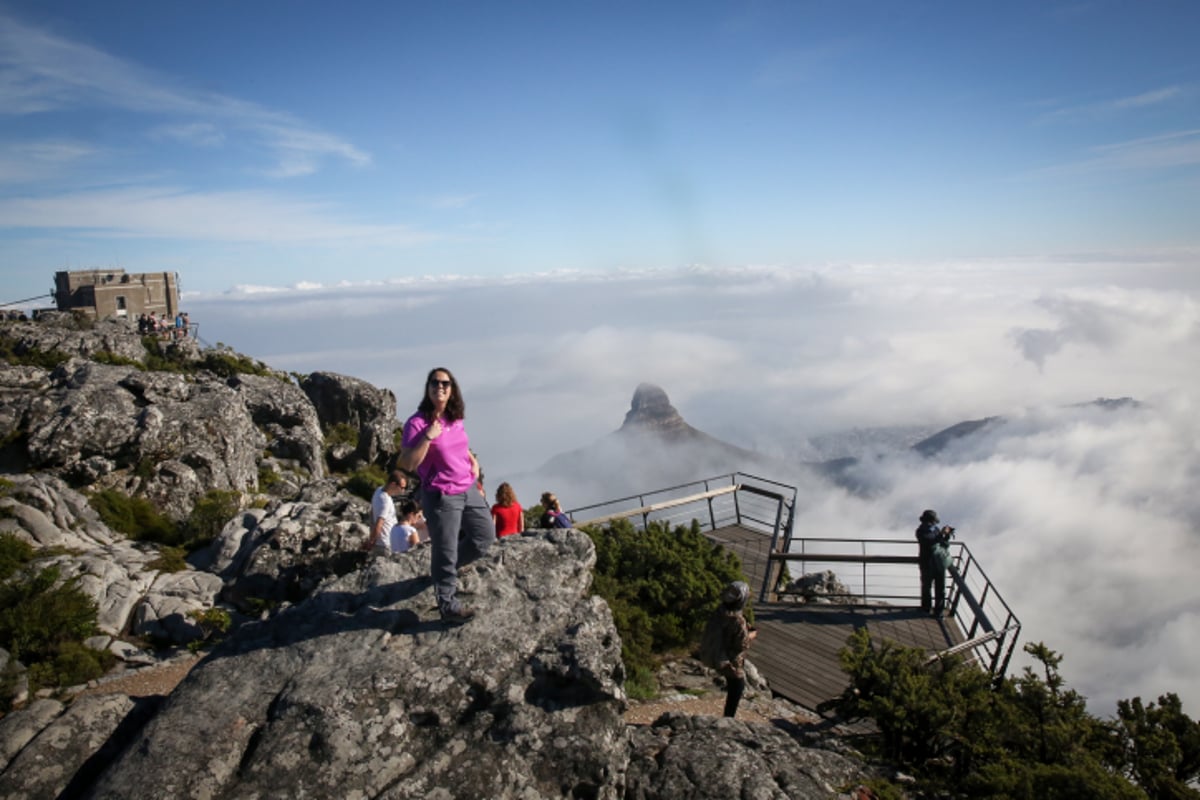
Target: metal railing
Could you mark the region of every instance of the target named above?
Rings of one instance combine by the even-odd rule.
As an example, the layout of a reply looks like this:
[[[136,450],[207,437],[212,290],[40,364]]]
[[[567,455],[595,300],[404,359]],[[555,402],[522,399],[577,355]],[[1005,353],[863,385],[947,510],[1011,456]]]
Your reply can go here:
[[[849,604],[874,603],[901,606],[920,606],[919,562],[915,540],[860,540],[825,538],[792,538],[784,548],[769,552],[768,559],[786,564],[799,564],[800,575],[831,570],[846,589],[845,602]],[[1020,632],[1020,622],[966,545],[952,540],[950,547],[952,557],[946,594],[946,608],[964,634],[966,641],[937,655],[970,651],[971,658],[997,678],[1005,674]],[[776,592],[786,597],[787,590]]]
[[[600,524],[617,519],[629,519],[636,527],[645,528],[652,520],[670,525],[689,524],[695,519],[703,530],[710,531],[735,524],[768,534],[775,540],[784,541],[788,536],[797,489],[784,484],[744,473],[732,473],[568,510],[567,514],[576,525]]]
[[[830,570],[847,589],[845,604],[882,604],[901,607],[920,607],[919,569],[916,540],[815,538],[793,536],[797,488],[745,473],[732,473],[568,510],[575,525],[601,524],[624,518],[643,530],[651,521],[680,526],[696,521],[704,532],[734,526],[764,535],[736,544],[746,574],[761,575],[760,603],[790,595],[782,579],[785,567],[797,566],[799,575]],[[952,541],[946,600],[948,612],[963,632],[965,641],[932,657],[968,652],[971,659],[998,678],[1006,673],[1019,633],[1021,624],[964,542]]]

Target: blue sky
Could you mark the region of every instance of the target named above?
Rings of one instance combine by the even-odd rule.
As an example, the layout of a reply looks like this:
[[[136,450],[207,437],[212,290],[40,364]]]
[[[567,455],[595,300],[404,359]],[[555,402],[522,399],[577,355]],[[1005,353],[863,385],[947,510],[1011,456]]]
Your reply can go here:
[[[980,258],[1195,252],[1200,242],[1200,59],[1194,54],[1200,7],[1190,2],[961,3],[957,2],[568,3],[12,2],[0,2],[0,266],[8,300],[47,291],[55,269],[105,266],[181,272],[185,291],[222,292],[236,285],[288,286],[444,276],[758,265],[789,269],[840,263],[908,263]]]

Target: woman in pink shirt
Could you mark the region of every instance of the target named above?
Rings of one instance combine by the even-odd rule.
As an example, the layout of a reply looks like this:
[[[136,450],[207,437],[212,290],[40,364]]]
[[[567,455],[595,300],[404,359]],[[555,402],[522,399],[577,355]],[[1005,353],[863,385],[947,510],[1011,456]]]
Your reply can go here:
[[[435,368],[428,374],[423,397],[417,410],[404,424],[399,466],[403,469],[416,472],[421,480],[420,497],[431,541],[431,574],[442,619],[446,622],[461,623],[470,619],[475,613],[461,604],[457,596],[457,569],[485,554],[495,539],[495,531],[485,497],[473,489],[479,476],[479,465],[471,451],[464,423],[465,405],[455,378],[446,368]]]

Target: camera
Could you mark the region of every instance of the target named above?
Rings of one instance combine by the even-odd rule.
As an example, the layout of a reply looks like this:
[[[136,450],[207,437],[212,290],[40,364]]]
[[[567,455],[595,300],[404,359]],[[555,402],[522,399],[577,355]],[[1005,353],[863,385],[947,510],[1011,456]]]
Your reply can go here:
[[[943,527],[943,535],[948,536],[946,537],[951,537],[955,534],[956,528],[948,525]]]

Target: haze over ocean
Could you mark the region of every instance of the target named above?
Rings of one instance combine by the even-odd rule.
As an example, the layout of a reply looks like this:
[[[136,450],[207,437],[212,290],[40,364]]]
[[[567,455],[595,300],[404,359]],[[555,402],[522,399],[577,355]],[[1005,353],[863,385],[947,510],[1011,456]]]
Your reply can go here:
[[[797,462],[827,457],[810,437],[874,426],[943,426],[996,414],[1010,423],[927,461],[894,454],[861,467],[869,498],[804,482],[799,532],[908,538],[925,506],[957,526],[1026,625],[1021,636],[1065,653],[1064,674],[1104,714],[1122,697],[1179,692],[1191,717],[1200,716],[1198,551],[1200,280],[1200,3],[1015,0],[1007,3],[729,0],[687,3],[292,3],[0,0],[0,304],[45,294],[56,270],[105,267],[180,273],[186,308],[204,336],[293,371],[337,370],[395,390],[402,418],[415,406],[428,368],[452,368],[466,391],[469,431],[493,485],[618,428],[638,382],[659,383],[689,423],[728,442]],[[1105,413],[1073,404],[1126,395],[1143,405]],[[570,507],[594,499],[565,484],[553,487]],[[548,487],[517,485],[527,504]]]

